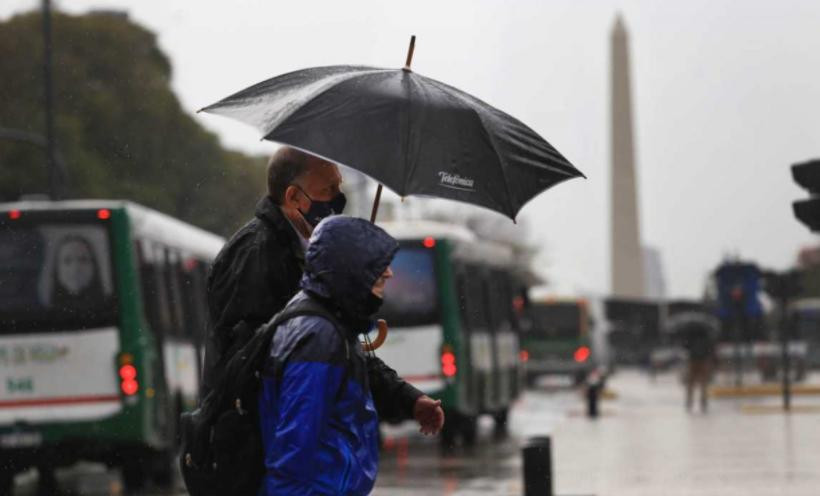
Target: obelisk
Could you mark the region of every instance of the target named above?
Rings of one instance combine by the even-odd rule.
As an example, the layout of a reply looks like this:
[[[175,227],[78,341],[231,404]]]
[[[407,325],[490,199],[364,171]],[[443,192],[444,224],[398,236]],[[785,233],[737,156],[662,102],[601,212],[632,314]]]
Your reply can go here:
[[[641,298],[645,297],[644,282],[644,267],[639,224],[634,145],[628,45],[628,37],[622,18],[618,14],[611,36],[611,164],[611,271],[612,295],[616,297],[629,298]]]

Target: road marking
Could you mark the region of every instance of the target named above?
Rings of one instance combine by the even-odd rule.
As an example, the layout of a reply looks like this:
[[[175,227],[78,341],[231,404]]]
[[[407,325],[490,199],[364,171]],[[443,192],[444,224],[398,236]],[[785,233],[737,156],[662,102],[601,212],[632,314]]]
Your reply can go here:
[[[730,386],[712,386],[709,391],[710,397],[749,397],[778,395],[782,395],[782,385],[778,384],[757,384],[759,385],[738,386],[740,387]],[[792,395],[820,395],[820,386],[812,385],[792,385],[791,390]]]

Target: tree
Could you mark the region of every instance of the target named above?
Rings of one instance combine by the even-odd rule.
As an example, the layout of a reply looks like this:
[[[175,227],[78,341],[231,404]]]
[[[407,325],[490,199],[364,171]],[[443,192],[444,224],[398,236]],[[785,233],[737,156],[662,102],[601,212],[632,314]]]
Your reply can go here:
[[[172,70],[170,61],[158,46],[154,34],[123,16],[95,13],[78,16],[56,14],[53,18],[55,114],[58,145],[67,165],[69,198],[117,198],[133,200],[223,235],[231,234],[250,214],[264,187],[264,159],[223,149],[215,135],[203,129],[181,106],[170,86]],[[44,129],[41,19],[39,13],[28,13],[0,22],[0,126],[42,135]],[[14,201],[24,194],[43,193],[48,189],[44,152],[29,144],[0,140],[0,201]]]

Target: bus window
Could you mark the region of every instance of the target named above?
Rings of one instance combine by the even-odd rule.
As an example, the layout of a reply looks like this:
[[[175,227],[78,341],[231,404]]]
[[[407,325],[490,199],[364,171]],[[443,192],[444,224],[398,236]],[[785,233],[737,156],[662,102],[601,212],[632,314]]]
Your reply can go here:
[[[467,321],[467,310],[468,306],[467,301],[467,289],[466,274],[467,270],[461,263],[456,263],[454,266],[456,293],[459,312],[462,318],[462,322],[463,332],[470,333],[470,328]]]
[[[184,328],[186,337],[196,339],[203,337],[207,323],[206,288],[203,268],[205,264],[199,260],[190,257],[182,260],[178,267],[182,292],[182,300],[184,312]]]
[[[104,226],[93,224],[35,223],[20,221],[20,224],[8,225],[0,231],[0,320],[3,324],[0,333],[12,332],[20,330],[55,331],[114,325],[116,321],[116,302],[112,270],[109,235]]]
[[[392,326],[400,327],[428,325],[438,321],[438,307],[437,303],[438,295],[433,255],[433,251],[425,248],[407,247],[402,247],[397,253],[391,265],[394,276],[388,280],[385,289],[384,303],[378,315],[385,319]]]
[[[581,334],[583,325],[582,320],[582,307],[576,302],[556,302],[545,304],[536,304],[531,306],[528,312],[533,324],[531,331],[534,337],[539,337],[559,339],[577,339]]]
[[[184,315],[183,298],[181,289],[180,272],[181,257],[178,252],[165,249],[165,256],[166,261],[164,274],[168,290],[168,305],[171,318],[172,326],[170,333],[175,336],[180,336],[184,334],[186,324],[186,320]]]
[[[479,267],[471,266],[467,266],[463,274],[464,288],[464,299],[462,309],[467,325],[471,331],[480,330],[489,330],[490,326],[489,317],[485,296],[483,271]]]
[[[505,275],[500,272],[492,272],[487,280],[488,307],[493,327],[497,329],[510,329],[512,325],[511,320],[511,316],[512,308]]]
[[[152,331],[159,337],[168,334],[172,329],[171,317],[168,302],[168,294],[164,275],[165,259],[163,247],[147,240],[142,240],[139,244],[139,269],[141,278],[145,313]]]

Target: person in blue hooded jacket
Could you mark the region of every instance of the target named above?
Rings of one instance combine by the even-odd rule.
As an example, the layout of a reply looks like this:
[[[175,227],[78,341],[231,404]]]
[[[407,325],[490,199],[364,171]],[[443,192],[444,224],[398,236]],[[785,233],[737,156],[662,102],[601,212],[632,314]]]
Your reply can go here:
[[[335,216],[323,220],[313,232],[306,254],[305,271],[300,283],[301,290],[288,304],[294,305],[307,298],[318,302],[335,317],[335,323],[321,316],[311,315],[297,316],[280,324],[274,333],[265,367],[259,401],[259,411],[265,455],[266,473],[260,495],[321,494],[366,495],[373,489],[378,469],[378,416],[368,382],[366,358],[357,336],[370,328],[372,316],[381,305],[385,283],[392,275],[389,265],[398,248],[398,243],[380,228],[362,219]],[[419,421],[424,434],[435,434],[441,429],[445,418],[438,407]]]

